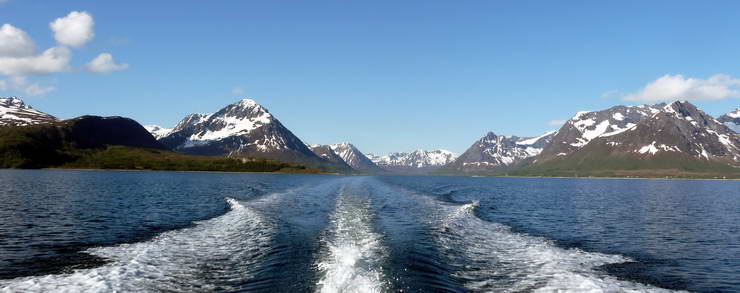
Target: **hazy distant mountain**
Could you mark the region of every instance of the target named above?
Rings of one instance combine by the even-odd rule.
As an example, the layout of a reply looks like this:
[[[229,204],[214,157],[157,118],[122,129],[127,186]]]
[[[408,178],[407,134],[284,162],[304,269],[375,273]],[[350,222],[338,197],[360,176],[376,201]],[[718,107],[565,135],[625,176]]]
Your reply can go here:
[[[309,149],[321,158],[337,164],[346,167],[346,169],[350,170],[353,168],[347,164],[342,158],[333,151],[330,145],[309,145]]]
[[[531,158],[537,156],[545,147],[549,145],[552,139],[558,133],[553,131],[544,134],[538,137],[528,138],[523,138],[515,136],[500,136],[490,132],[476,142],[461,155],[451,163],[443,167],[440,171],[444,173],[461,173],[484,174],[499,173],[504,171],[516,169],[529,162]]]
[[[238,102],[229,105],[212,114],[190,114],[183,119],[165,136],[160,139],[161,143],[174,150],[189,154],[240,157],[255,157],[272,159],[287,162],[299,163],[314,167],[331,167],[332,163],[317,156],[297,137],[289,130],[265,108],[250,99],[244,99]]]
[[[377,156],[373,154],[365,154],[368,158],[381,168],[395,173],[410,174],[424,174],[448,164],[455,160],[458,156],[454,153],[446,150],[423,150],[419,149],[412,152],[396,152],[390,153],[384,156]]]
[[[144,125],[143,127],[149,132],[157,139],[163,138],[164,137],[168,135],[168,134],[173,130],[169,128],[165,128],[157,125]]]
[[[739,108],[734,111],[723,115],[718,118],[718,121],[723,123],[724,124],[732,130],[737,133],[740,133],[740,108]]]
[[[56,117],[37,110],[26,104],[20,99],[16,97],[0,97],[0,126],[21,126],[42,124],[59,121]]]
[[[688,175],[698,173],[740,173],[740,135],[730,130],[727,126],[685,101],[677,101],[667,105],[643,106],[638,109],[648,109],[651,114],[645,115],[634,124],[607,135],[603,134],[595,137],[584,145],[568,154],[546,149],[536,163],[528,169],[550,174],[559,173],[581,174],[618,171],[622,174],[638,174],[672,173]],[[562,141],[553,141],[551,148],[561,147]],[[570,122],[562,127],[561,132],[573,126]],[[544,157],[546,150],[549,157]],[[593,131],[586,128],[585,132]]]
[[[347,142],[342,143],[330,145],[331,150],[343,160],[347,164],[355,170],[362,172],[371,173],[380,173],[384,171],[383,169],[379,167],[368,158],[360,151],[356,147],[351,144]]]

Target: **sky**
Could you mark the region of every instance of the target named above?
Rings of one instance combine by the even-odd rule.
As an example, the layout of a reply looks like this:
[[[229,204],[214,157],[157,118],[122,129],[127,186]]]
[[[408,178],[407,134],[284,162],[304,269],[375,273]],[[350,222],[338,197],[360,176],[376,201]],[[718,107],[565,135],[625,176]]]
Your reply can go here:
[[[687,99],[714,117],[740,107],[740,1],[198,1],[84,1],[0,0],[0,96],[18,96],[35,108],[64,119],[87,114],[126,116],[143,123],[172,127],[188,113],[210,113],[248,96],[261,104],[307,144],[325,144],[349,141],[365,152],[377,153],[443,148],[460,153],[489,131],[501,135],[536,136],[557,128],[579,110],[601,110],[616,105],[634,105]]]

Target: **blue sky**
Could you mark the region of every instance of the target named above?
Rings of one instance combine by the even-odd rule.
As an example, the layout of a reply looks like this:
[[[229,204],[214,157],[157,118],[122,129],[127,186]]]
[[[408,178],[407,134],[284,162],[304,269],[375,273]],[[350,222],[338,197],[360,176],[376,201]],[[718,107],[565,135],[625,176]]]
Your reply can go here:
[[[189,112],[209,113],[247,96],[265,106],[306,143],[332,143],[349,140],[365,152],[409,151],[418,148],[444,148],[460,153],[489,130],[505,135],[534,136],[556,128],[551,121],[568,119],[578,110],[597,110],[620,104],[654,103],[677,93],[715,116],[740,106],[737,90],[740,76],[740,1],[200,1],[76,1],[0,0],[0,25],[8,24],[27,33],[39,53],[53,47],[66,47],[71,54],[68,67],[52,72],[4,72],[0,95],[17,95],[38,109],[65,119],[85,114],[130,116],[143,124],[173,125]],[[84,12],[94,20],[94,37],[81,40],[59,38],[48,24],[75,11]],[[97,71],[87,63],[106,52],[113,58]]]

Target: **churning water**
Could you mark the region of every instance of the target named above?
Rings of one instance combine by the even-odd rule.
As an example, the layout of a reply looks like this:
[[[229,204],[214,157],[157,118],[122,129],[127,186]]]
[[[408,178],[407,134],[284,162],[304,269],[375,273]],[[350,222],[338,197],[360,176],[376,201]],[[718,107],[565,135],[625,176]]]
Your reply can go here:
[[[0,171],[0,292],[109,292],[113,291],[160,292],[262,291],[279,292],[594,292],[740,291],[740,183],[736,181],[704,181],[415,177],[394,177],[134,172]]]

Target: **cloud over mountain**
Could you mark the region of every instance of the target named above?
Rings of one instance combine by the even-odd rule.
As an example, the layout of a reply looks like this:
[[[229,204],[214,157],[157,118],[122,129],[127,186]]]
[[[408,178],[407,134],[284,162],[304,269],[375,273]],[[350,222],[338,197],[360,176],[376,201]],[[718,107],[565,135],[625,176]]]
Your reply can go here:
[[[673,75],[667,74],[649,83],[644,87],[636,92],[624,95],[623,99],[628,101],[645,102],[656,102],[669,101],[678,99],[687,100],[718,100],[727,98],[740,96],[738,89],[740,85],[740,80],[724,74],[717,74],[705,79],[686,77],[682,75]]]

